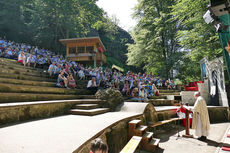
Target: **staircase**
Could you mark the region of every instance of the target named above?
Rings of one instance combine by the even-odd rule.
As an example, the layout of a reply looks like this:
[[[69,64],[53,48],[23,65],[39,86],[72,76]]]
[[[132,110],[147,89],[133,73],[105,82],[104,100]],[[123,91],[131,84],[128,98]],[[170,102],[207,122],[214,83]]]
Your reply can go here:
[[[103,113],[110,111],[105,108],[99,108],[101,100],[95,99],[95,96],[90,93],[86,88],[88,80],[83,80],[77,81],[77,89],[70,89],[60,88],[56,87],[56,79],[51,78],[47,72],[47,70],[36,68],[29,67],[25,67],[16,61],[14,60],[4,58],[0,58],[0,68],[1,66],[0,73],[0,104],[14,103],[33,102],[39,101],[62,100],[65,102],[65,100],[82,99],[82,102],[73,107],[70,111],[71,114],[82,115],[90,115],[90,116]]]
[[[129,122],[129,139],[134,136],[138,136],[142,137],[141,144],[141,150],[144,150],[150,152],[154,152],[158,146],[160,141],[161,140],[153,137],[153,132],[148,132],[147,129],[149,127],[142,125],[141,124],[141,120],[133,120]]]
[[[105,113],[109,111],[109,108],[100,108],[99,103],[102,101],[100,100],[96,100],[92,101],[87,104],[88,103],[81,104],[77,104],[74,106],[73,107],[70,111],[71,114],[76,115],[84,115],[91,116]]]

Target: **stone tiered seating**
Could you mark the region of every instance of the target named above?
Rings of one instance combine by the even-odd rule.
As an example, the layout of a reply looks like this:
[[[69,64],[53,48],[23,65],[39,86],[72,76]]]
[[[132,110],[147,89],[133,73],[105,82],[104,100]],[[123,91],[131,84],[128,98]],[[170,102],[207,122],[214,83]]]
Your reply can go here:
[[[178,106],[181,100],[180,91],[178,90],[168,90],[164,88],[163,88],[159,90],[160,94],[159,96],[153,96],[148,99],[148,102],[153,104],[155,106]],[[174,100],[167,99],[168,96],[172,97],[173,95],[174,99]],[[126,100],[130,102],[135,101],[133,100]]]
[[[30,67],[26,67],[16,62],[18,61],[2,58],[0,58],[0,67],[1,65],[0,74],[0,107],[2,116],[0,116],[4,122],[0,122],[5,123],[25,120],[29,119],[46,117],[63,114],[70,113],[69,111],[74,104],[95,104],[95,96],[90,93],[86,88],[88,80],[83,80],[77,81],[77,89],[70,89],[60,88],[56,87],[56,79],[50,78],[49,74],[46,71],[48,70],[34,68]],[[77,111],[70,111],[74,114],[94,115],[99,113],[103,113],[108,111],[108,109],[102,108],[98,108],[99,104],[96,109],[98,111],[88,110],[88,112],[83,109],[78,109],[78,114]],[[7,113],[10,109],[6,109],[8,106],[11,107],[11,111],[17,108],[17,110],[14,117],[12,114],[8,115],[2,113]],[[31,110],[36,106],[41,113],[39,116],[39,112],[33,113],[37,115],[31,115]],[[89,99],[86,101],[84,100],[75,102],[75,103],[68,101],[74,99]],[[53,106],[57,107],[61,113],[57,113]],[[42,115],[45,111],[49,112],[48,115]],[[96,104],[98,104],[102,101],[98,100],[97,99]],[[21,114],[20,118],[17,113]],[[46,101],[42,104],[41,101]],[[29,110],[22,110],[26,108]],[[56,100],[54,101],[48,101],[50,100]],[[28,117],[23,117],[27,115]],[[68,111],[65,109],[68,108]],[[56,101],[59,100],[59,102]],[[7,104],[10,103],[10,105]]]
[[[154,152],[157,146],[159,145],[160,139],[153,138],[153,132],[147,132],[147,126],[145,126],[141,125],[141,120],[133,120],[129,122],[129,138],[131,138],[133,136],[137,136],[142,137],[141,144],[141,149],[146,151],[153,152]]]

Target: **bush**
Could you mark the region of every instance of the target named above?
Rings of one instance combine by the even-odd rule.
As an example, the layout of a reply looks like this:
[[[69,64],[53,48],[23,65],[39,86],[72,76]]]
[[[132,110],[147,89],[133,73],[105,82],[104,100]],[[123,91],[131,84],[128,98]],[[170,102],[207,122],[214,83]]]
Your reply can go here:
[[[110,108],[111,111],[114,111],[118,105],[119,106],[121,103],[125,102],[124,101],[123,97],[120,91],[118,90],[113,89],[109,88],[110,89],[98,90],[95,95],[97,99],[100,99],[106,101],[102,103],[102,106],[105,107]]]

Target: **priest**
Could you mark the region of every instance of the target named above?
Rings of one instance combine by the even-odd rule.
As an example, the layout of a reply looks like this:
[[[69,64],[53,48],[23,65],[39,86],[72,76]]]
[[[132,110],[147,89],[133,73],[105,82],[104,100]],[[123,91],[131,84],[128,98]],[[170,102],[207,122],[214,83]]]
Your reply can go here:
[[[210,123],[209,118],[207,106],[205,100],[200,96],[200,92],[196,92],[195,91],[194,96],[196,100],[196,101],[194,105],[193,113],[193,117],[192,128],[195,129],[195,135],[198,136],[198,140],[204,141],[208,138],[206,138],[208,135],[210,127]]]

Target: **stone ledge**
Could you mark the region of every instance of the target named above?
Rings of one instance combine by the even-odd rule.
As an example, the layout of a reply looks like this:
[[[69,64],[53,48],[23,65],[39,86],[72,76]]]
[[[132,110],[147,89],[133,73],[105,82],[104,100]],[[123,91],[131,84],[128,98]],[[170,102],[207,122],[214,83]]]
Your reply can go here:
[[[72,106],[77,104],[88,103],[99,103],[100,101],[101,100],[91,99],[86,99],[82,100],[69,100],[49,101],[44,101],[30,102],[14,103],[0,104],[0,125],[16,122],[40,118],[44,118],[61,115],[68,114]]]

